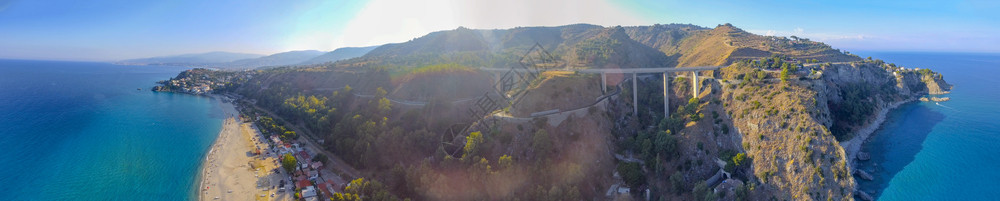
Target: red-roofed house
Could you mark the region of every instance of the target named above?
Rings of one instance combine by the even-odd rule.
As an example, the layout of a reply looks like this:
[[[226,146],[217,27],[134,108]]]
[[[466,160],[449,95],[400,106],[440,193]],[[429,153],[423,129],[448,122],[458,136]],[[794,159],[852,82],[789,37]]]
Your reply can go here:
[[[312,186],[312,184],[309,180],[305,179],[302,179],[297,182],[296,183],[296,188],[304,188],[308,186]]]
[[[318,190],[326,197],[332,197],[332,191],[328,190],[329,186],[327,183],[319,183],[318,185],[317,183]]]
[[[321,162],[317,161],[311,164],[311,167],[314,169],[321,169],[321,168],[323,164]]]
[[[309,161],[311,159],[309,155],[306,151],[299,151],[298,154],[301,158],[300,160],[302,161]],[[307,163],[309,162],[305,162]]]

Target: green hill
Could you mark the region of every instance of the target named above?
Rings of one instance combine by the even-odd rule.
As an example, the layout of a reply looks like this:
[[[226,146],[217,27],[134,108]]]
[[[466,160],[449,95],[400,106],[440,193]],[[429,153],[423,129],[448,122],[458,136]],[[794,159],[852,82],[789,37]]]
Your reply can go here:
[[[481,30],[463,28],[434,32],[403,43],[381,45],[362,56],[319,65],[279,67],[248,72],[250,79],[236,84],[230,91],[279,116],[310,138],[324,140],[323,146],[363,172],[370,180],[385,181],[387,194],[423,200],[578,200],[582,198],[604,198],[612,184],[650,190],[656,198],[691,200],[723,194],[712,194],[707,181],[723,169],[747,185],[737,185],[723,199],[772,200],[851,199],[856,183],[850,173],[851,152],[842,143],[873,117],[875,110],[893,102],[928,93],[943,93],[950,87],[939,74],[902,69],[878,60],[866,60],[808,39],[756,35],[726,24],[710,28],[681,24],[623,27],[606,27],[584,24],[560,26]],[[699,94],[693,94],[690,77],[673,76],[669,91],[671,116],[663,117],[663,82],[656,76],[638,79],[635,93],[631,83],[617,86],[625,78],[620,74],[607,76],[608,91],[604,94],[600,76],[552,70],[528,79],[523,95],[516,106],[486,107],[492,104],[507,104],[493,84],[500,76],[476,68],[517,66],[527,52],[538,45],[560,61],[556,68],[640,68],[669,66],[684,67],[717,65],[728,66],[699,79]],[[475,132],[460,132],[472,125],[486,125]],[[560,110],[559,114],[545,115],[537,112]],[[773,66],[784,66],[787,70],[779,74]],[[317,100],[304,105],[298,100]]]

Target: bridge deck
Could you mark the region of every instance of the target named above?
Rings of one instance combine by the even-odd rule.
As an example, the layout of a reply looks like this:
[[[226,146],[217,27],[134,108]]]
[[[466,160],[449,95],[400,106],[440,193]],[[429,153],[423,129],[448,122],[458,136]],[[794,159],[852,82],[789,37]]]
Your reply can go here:
[[[571,71],[583,73],[652,73],[675,72],[705,71],[708,70],[717,70],[725,66],[701,66],[697,67],[667,67],[645,68],[636,68],[614,69],[541,69],[544,70],[548,70]],[[518,68],[493,68],[483,67],[479,70],[490,71],[509,71],[512,69],[519,72],[526,72],[530,69]]]

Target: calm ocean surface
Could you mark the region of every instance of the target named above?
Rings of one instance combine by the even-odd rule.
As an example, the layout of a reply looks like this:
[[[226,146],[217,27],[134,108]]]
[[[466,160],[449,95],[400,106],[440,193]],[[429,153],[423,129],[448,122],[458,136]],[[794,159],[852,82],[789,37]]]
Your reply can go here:
[[[44,61],[0,60],[0,165],[0,200],[190,200],[194,195],[197,171],[204,155],[221,128],[223,117],[219,101],[204,97],[165,93],[156,93],[149,91],[155,81],[171,78],[186,68],[157,66],[122,66],[101,63]]]
[[[926,53],[899,53],[872,52],[859,54],[866,57],[870,56],[910,68],[914,67],[927,68],[943,73],[945,80],[956,86],[951,94],[943,95],[952,99],[938,104],[927,102],[915,102],[903,105],[891,112],[882,127],[861,150],[872,153],[872,160],[859,163],[861,169],[871,171],[876,180],[866,181],[856,177],[861,188],[882,200],[1000,200],[1000,77],[1000,54]]]

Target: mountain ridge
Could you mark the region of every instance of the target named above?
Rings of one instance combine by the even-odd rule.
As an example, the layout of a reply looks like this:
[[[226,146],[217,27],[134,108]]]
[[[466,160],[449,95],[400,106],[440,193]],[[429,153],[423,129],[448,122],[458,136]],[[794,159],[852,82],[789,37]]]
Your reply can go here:
[[[203,64],[224,63],[244,59],[255,58],[265,56],[258,54],[242,53],[219,51],[213,51],[211,52],[183,54],[177,55],[130,59],[118,61],[117,63],[138,64],[150,65],[157,64]]]
[[[315,57],[305,61],[299,63],[300,65],[319,64],[329,62],[334,62],[338,61],[357,57],[362,56],[382,45],[375,45],[377,46],[355,47],[346,47],[338,48],[334,50]]]

